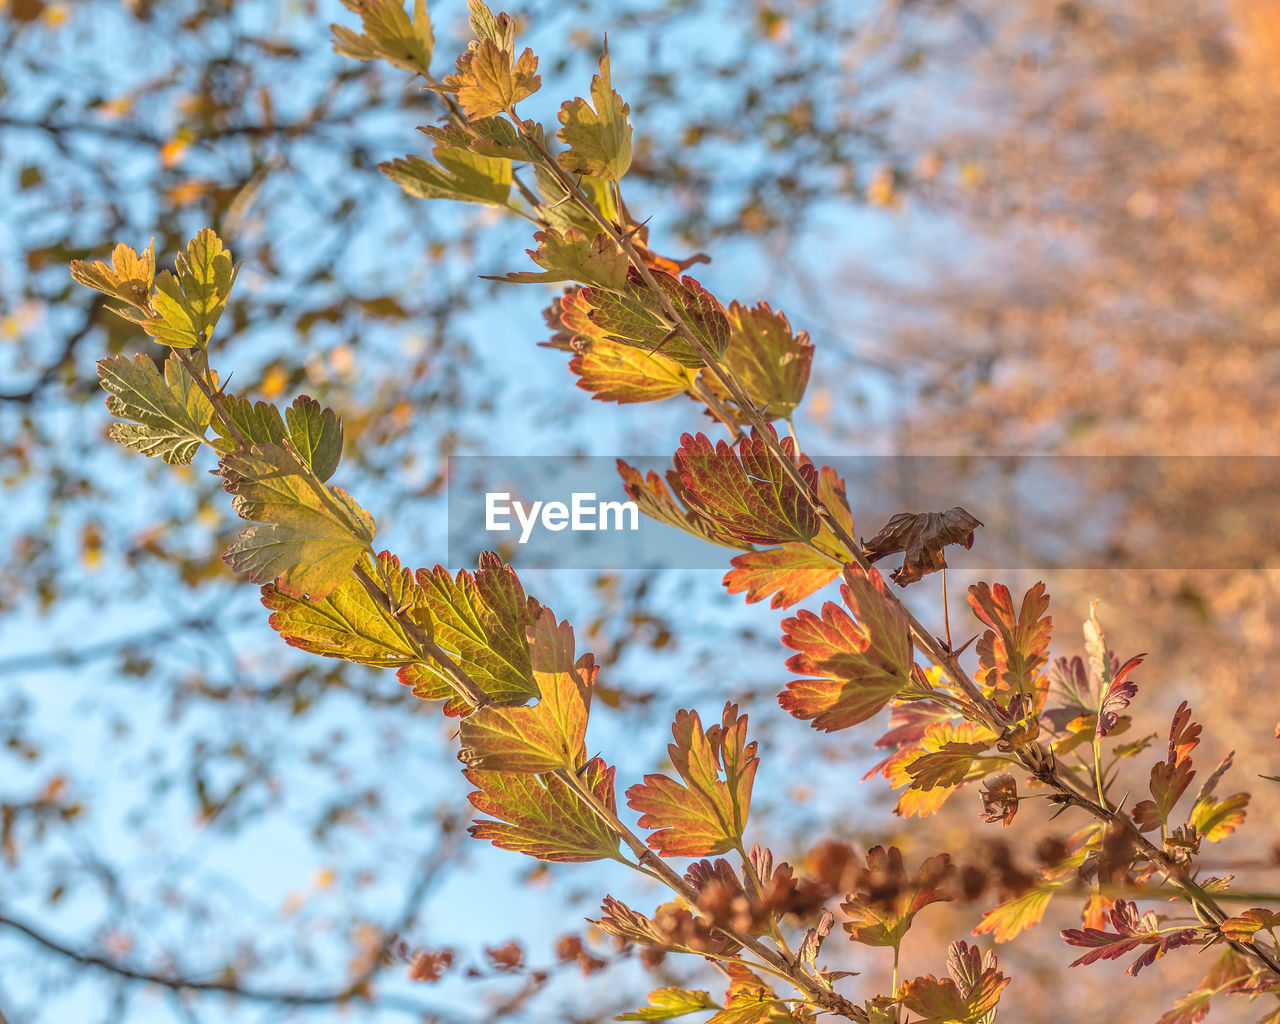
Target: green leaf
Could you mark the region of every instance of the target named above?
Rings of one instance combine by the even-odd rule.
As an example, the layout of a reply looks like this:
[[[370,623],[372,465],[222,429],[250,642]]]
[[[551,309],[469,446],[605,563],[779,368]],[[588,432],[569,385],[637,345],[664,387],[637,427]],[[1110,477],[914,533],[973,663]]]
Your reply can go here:
[[[437,165],[415,155],[379,164],[379,169],[409,194],[421,198],[440,198],[495,206],[510,209],[509,195],[512,178],[511,161],[481,155],[462,148],[438,145],[433,150]]]
[[[522,773],[546,773],[561,767],[574,772],[586,761],[585,738],[590,702],[590,689],[597,672],[592,654],[585,654],[575,662],[574,630],[566,621],[557,625],[554,614],[544,607],[529,632],[529,653],[533,677],[538,689],[538,702],[535,706],[479,708],[461,723],[459,759],[470,768]]]
[[[110,393],[105,405],[112,415],[132,422],[112,424],[109,433],[113,439],[148,456],[160,456],[168,464],[190,464],[205,436],[212,414],[212,407],[176,356],[171,354],[166,360],[163,379],[151,358],[140,354],[131,359],[122,355],[102,360],[96,365],[101,386]]]
[[[419,662],[423,656],[398,619],[383,609],[354,577],[349,574],[332,593],[321,599],[306,600],[288,595],[271,583],[262,588],[262,604],[272,612],[268,622],[287,643],[311,653],[379,667],[395,667]],[[404,608],[428,637],[432,635],[432,622],[425,595],[415,582],[410,570],[403,569],[395,556],[385,551],[378,555],[369,568],[371,576],[387,595],[393,608]]]
[[[491,552],[482,553],[477,574],[460,571],[454,578],[444,566],[416,572],[417,581],[427,595],[427,602],[436,626],[435,641],[448,651],[494,703],[522,705],[539,696],[539,686],[534,677],[526,629],[534,624],[542,607],[526,596],[516,574]],[[445,714],[462,715],[470,709],[442,676],[427,666],[408,666],[399,672],[400,682],[413,687],[415,695],[427,700],[446,700]]]
[[[177,254],[176,275],[164,271],[157,277],[151,301],[157,315],[140,321],[145,331],[158,342],[175,347],[205,347],[224,309],[238,272],[218,235],[206,226],[189,242],[185,253]]]
[[[519,162],[532,162],[538,159],[537,148],[531,145],[517,130],[509,119],[499,116],[467,121],[462,128],[451,123],[433,126],[422,126],[421,130],[446,146],[468,150],[483,156]],[[534,132],[540,142],[545,141],[541,125],[534,125]]]
[[[375,527],[372,517],[339,488],[325,486],[308,466],[289,448],[270,443],[222,455],[219,466],[224,488],[235,496],[232,506],[241,517],[258,524],[245,529],[222,557],[234,571],[247,571],[254,583],[274,582],[285,595],[321,599],[336,590],[365,554],[370,554]]]
[[[431,24],[427,14],[425,0],[415,0],[412,20],[399,0],[344,0],[345,7],[361,15],[363,34],[336,24],[330,26],[334,36],[334,48],[337,53],[360,61],[383,60],[403,70],[428,76],[434,42]]]
[[[221,406],[223,412],[250,445],[282,445],[289,435],[283,417],[274,405],[261,401],[254,402],[237,395],[225,394],[222,398]],[[212,424],[220,439],[218,446],[222,452],[235,451],[240,446],[224,423],[222,417],[215,417]]]
[[[675,742],[668,745],[669,756],[684,784],[658,773],[646,775],[643,783],[630,787],[626,793],[628,805],[641,813],[640,827],[655,830],[646,841],[662,856],[709,856],[726,852],[739,846],[749,815],[752,785],[758,764],[755,742],[746,742],[747,715],[738,716],[736,704],[726,703],[721,723],[704,731],[697,712],[680,710],[671,729]]]
[[[913,687],[913,661],[908,619],[902,605],[890,599],[883,579],[874,568],[865,573],[853,564],[845,568],[842,598],[857,621],[831,601],[823,605],[821,617],[806,610],[783,622],[783,643],[799,652],[786,662],[790,671],[811,677],[792,681],[778,698],[781,706],[797,718],[811,720],[814,727],[829,732],[850,727],[874,716],[901,693]]]
[[[297,398],[286,412],[288,435],[291,446],[310,467],[321,481],[327,480],[335,471],[341,458],[343,442],[343,431],[340,419],[330,408],[323,408],[316,400],[304,395]]]
[[[618,181],[628,171],[632,156],[632,127],[628,121],[629,107],[612,88],[607,40],[598,75],[593,78],[591,92],[594,109],[582,98],[576,98],[563,104],[558,115],[562,126],[557,137],[569,148],[556,159],[568,171],[599,176]]]
[[[499,820],[480,820],[468,828],[472,837],[491,841],[495,846],[554,862],[582,862],[608,858],[619,859],[617,836],[600,819],[589,804],[556,774],[541,775],[467,769],[462,773],[478,789],[468,797],[479,811]],[[614,769],[595,757],[582,768],[580,778],[599,801],[615,812]]]
[[[706,990],[693,990],[677,987],[666,987],[649,993],[647,1006],[633,1012],[620,1015],[612,1019],[619,1021],[660,1021],[673,1019],[687,1014],[710,1009],[721,1009]]]
[[[606,234],[596,234],[593,238],[574,228],[563,232],[550,228],[534,234],[538,249],[525,251],[535,263],[544,269],[544,273],[526,272],[510,273],[502,277],[491,277],[486,279],[522,283],[552,283],[564,281],[574,281],[615,291],[624,291],[627,285],[628,259]]]

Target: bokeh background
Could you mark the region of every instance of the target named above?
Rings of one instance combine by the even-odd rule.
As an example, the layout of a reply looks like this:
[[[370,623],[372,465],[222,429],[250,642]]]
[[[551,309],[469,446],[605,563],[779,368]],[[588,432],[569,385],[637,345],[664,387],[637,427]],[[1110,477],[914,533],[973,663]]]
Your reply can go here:
[[[538,348],[549,289],[492,284],[479,276],[526,268],[527,227],[483,210],[411,201],[376,171],[376,162],[428,148],[414,129],[442,112],[402,74],[335,56],[327,24],[354,19],[339,3],[300,0],[0,1],[0,981],[0,1021],[597,1021],[637,1006],[648,989],[680,979],[714,989],[716,978],[687,961],[645,970],[586,925],[606,891],[651,907],[660,894],[603,866],[548,866],[475,843],[448,723],[383,673],[301,655],[278,642],[250,585],[229,575],[217,557],[238,528],[203,456],[177,472],[111,445],[93,362],[149,343],[68,279],[66,262],[154,238],[163,263],[200,225],[215,225],[244,266],[214,359],[240,390],[271,401],[305,391],[344,413],[347,444],[339,481],[378,517],[380,540],[414,566],[443,561],[448,455],[669,455],[684,429],[713,429],[691,405],[605,406],[575,387],[560,353]],[[769,301],[817,344],[812,383],[795,425],[807,451],[845,455],[1276,455],[1280,442],[1280,5],[1271,0],[723,0],[534,2],[509,7],[542,62],[543,88],[524,112],[552,124],[559,101],[584,92],[608,31],[615,86],[631,105],[638,146],[626,193],[662,253],[712,255],[698,275],[722,300]],[[976,849],[993,836],[969,791],[925,823],[898,819],[883,781],[855,784],[877,759],[874,728],[821,738],[772,703],[786,675],[776,611],[725,595],[718,571],[522,573],[526,588],[570,621],[604,666],[590,738],[629,780],[662,766],[672,711],[744,700],[763,750],[751,838],[793,858],[826,837],[903,843],[912,861],[940,849]],[[1045,578],[1055,599],[1056,654],[1075,654],[1091,598],[1121,657],[1146,650],[1137,728],[1155,732],[1184,695],[1206,726],[1205,759],[1237,750],[1236,787],[1255,790],[1254,820],[1214,854],[1227,872],[1263,862],[1274,837],[1276,689],[1278,553],[1270,546],[1280,479],[1224,463],[1211,525],[1196,515],[1175,472],[1154,495],[1099,459],[1044,488],[1046,509],[1121,501],[1111,567],[1081,570],[1065,555]],[[1015,975],[1004,1015],[1018,1021],[1152,1019],[1209,966],[1186,950],[1133,980],[1112,964],[1071,971],[1056,929],[1078,923],[1069,900],[1003,960]],[[945,942],[972,929],[979,907],[930,909],[903,953],[913,973],[939,972]],[[1193,550],[1210,535],[1224,570],[1133,569],[1126,560],[1145,543]],[[441,74],[468,37],[462,0],[432,3]],[[832,938],[827,962],[884,988],[889,963]],[[437,983],[409,980],[407,952],[452,949],[453,965]],[[985,542],[953,559],[952,616]],[[929,580],[907,593],[914,610],[936,622],[940,589]],[[1041,830],[1027,813],[1000,838],[1030,850]]]

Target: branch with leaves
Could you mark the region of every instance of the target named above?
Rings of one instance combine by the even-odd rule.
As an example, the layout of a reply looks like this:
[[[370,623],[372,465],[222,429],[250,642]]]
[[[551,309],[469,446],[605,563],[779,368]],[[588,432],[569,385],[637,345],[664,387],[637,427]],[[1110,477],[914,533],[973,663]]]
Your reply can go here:
[[[477,571],[408,570],[394,554],[376,551],[374,518],[330,480],[343,453],[340,418],[302,395],[286,411],[227,392],[208,361],[209,342],[234,285],[236,267],[215,233],[206,227],[177,259],[176,273],[155,273],[155,253],[117,245],[110,262],[73,263],[73,277],[120,304],[115,310],[171,350],[162,371],[147,357],[105,359],[99,367],[117,442],[170,463],[188,464],[203,444],[212,448],[235,511],[250,524],[225,553],[227,565],[260,584],[272,627],[289,643],[316,654],[393,669],[414,694],[459,719],[459,755],[479,819],[471,835],[548,862],[615,861],[667,885],[674,899],[645,915],[607,896],[598,927],[653,954],[688,953],[709,959],[729,978],[723,1003],[701,990],[659,988],[647,1007],[618,1019],[659,1020],[707,1010],[714,1024],[810,1019],[823,1012],[862,1022],[991,1024],[1008,981],[989,950],[953,942],[943,981],[929,973],[898,982],[900,947],[917,914],[931,903],[1004,892],[973,931],[1005,942],[1041,920],[1053,895],[1087,885],[1082,928],[1063,931],[1066,943],[1088,949],[1076,965],[1138,953],[1131,974],[1185,945],[1222,947],[1206,982],[1161,1019],[1197,1022],[1217,993],[1280,994],[1275,913],[1260,906],[1232,916],[1223,909],[1230,879],[1202,877],[1196,861],[1203,844],[1223,841],[1243,822],[1249,794],[1216,795],[1230,756],[1204,781],[1189,810],[1179,814],[1200,732],[1185,702],[1173,717],[1165,757],[1150,768],[1149,796],[1127,812],[1110,797],[1119,763],[1144,753],[1148,741],[1124,742],[1140,656],[1120,664],[1094,616],[1085,625],[1085,657],[1050,659],[1049,595],[1039,583],[1018,602],[1002,584],[971,586],[967,603],[983,627],[971,676],[949,636],[939,641],[896,596],[872,563],[901,553],[892,581],[902,588],[946,568],[945,547],[972,544],[981,522],[965,510],[899,515],[862,543],[839,475],[804,456],[791,419],[808,382],[813,345],[767,304],[723,303],[685,271],[705,256],[676,260],[657,254],[621,195],[633,148],[628,106],[613,89],[607,47],[587,99],[564,102],[554,138],[516,107],[540,88],[536,56],[516,45],[513,19],[470,0],[473,40],[450,76],[432,77],[433,33],[423,0],[409,12],[393,0],[348,0],[361,29],[334,26],[338,52],[418,74],[446,106],[430,159],[412,154],[381,169],[411,195],[492,205],[536,224],[533,271],[507,273],[506,282],[565,284],[547,312],[552,347],[573,353],[568,368],[597,400],[626,403],[689,398],[727,431],[726,441],[685,433],[666,478],[618,464],[625,489],[647,515],[739,552],[724,581],[730,591],[787,608],[839,578],[842,599],[783,621],[793,679],[778,698],[787,713],[831,733],[889,714],[885,760],[872,772],[905,789],[897,809],[905,816],[934,814],[957,790],[980,783],[984,820],[1012,824],[1027,786],[1089,819],[1039,870],[1028,874],[1006,857],[962,865],[939,853],[908,874],[899,850],[830,844],[802,871],[745,840],[759,755],[734,703],[708,726],[694,709],[678,712],[668,753],[677,778],[653,773],[624,791],[635,827],[619,818],[613,768],[585,744],[597,664],[577,649],[573,629],[532,596],[496,555],[483,555]],[[839,908],[851,941],[893,951],[893,989],[857,1001],[836,987],[847,975],[818,963]],[[1177,926],[1135,902],[1158,897],[1182,900],[1195,917]],[[682,873],[670,860],[694,859]]]

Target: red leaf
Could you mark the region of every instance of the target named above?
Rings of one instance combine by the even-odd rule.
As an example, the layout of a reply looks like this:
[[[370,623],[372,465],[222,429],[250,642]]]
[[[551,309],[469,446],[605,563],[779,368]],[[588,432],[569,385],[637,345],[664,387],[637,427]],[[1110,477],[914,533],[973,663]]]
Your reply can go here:
[[[798,718],[812,720],[814,727],[828,731],[846,728],[874,716],[900,693],[913,685],[909,625],[905,610],[889,596],[881,575],[872,568],[867,575],[855,566],[846,566],[842,598],[858,621],[830,601],[823,606],[821,618],[806,610],[783,622],[783,643],[799,652],[788,660],[787,667],[794,673],[817,677],[791,681],[778,699],[782,707]]]
[[[1114,933],[1092,928],[1063,930],[1062,937],[1069,945],[1089,948],[1088,952],[1073,962],[1070,966],[1087,965],[1102,959],[1115,960],[1143,946],[1149,947],[1129,967],[1125,973],[1135,976],[1144,968],[1162,957],[1167,951],[1192,942],[1198,935],[1197,929],[1185,929],[1170,933],[1161,933],[1157,915],[1151,911],[1140,915],[1135,903],[1121,899],[1117,901],[1110,913]]]
[[[977,649],[986,684],[994,691],[1007,690],[1015,694],[1036,694],[1036,674],[1047,662],[1048,647],[1052,632],[1052,619],[1045,615],[1050,603],[1043,583],[1038,583],[1025,594],[1019,613],[1015,615],[1010,592],[1004,585],[980,583],[969,588],[968,600],[976,616],[990,628],[978,642]]]

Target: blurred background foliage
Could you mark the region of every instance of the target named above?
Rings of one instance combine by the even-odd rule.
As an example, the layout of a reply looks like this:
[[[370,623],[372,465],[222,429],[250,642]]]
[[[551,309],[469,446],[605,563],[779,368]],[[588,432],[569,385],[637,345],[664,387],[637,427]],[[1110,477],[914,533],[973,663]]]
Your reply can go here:
[[[408,199],[376,171],[376,162],[427,148],[413,129],[441,111],[400,74],[333,55],[327,24],[351,17],[336,1],[4,0],[0,11],[0,715],[0,1014],[6,1021],[311,1019],[598,1020],[629,1008],[659,981],[582,924],[604,892],[636,887],[597,868],[548,867],[462,841],[466,795],[441,720],[384,674],[303,656],[278,644],[249,585],[230,578],[217,557],[237,528],[205,464],[176,472],[110,445],[93,363],[107,353],[145,351],[146,339],[71,284],[65,264],[154,237],[163,264],[200,225],[214,224],[244,267],[214,361],[240,390],[270,401],[305,391],[344,414],[348,442],[340,482],[377,515],[382,541],[414,566],[440,562],[449,454],[667,454],[697,422],[686,405],[607,407],[573,387],[559,355],[538,349],[547,293],[479,280],[525,266],[526,225]],[[1280,182],[1280,6],[1272,0],[1009,0],[534,2],[511,7],[542,63],[544,87],[525,113],[550,123],[560,99],[584,93],[606,30],[638,140],[626,196],[664,254],[711,253],[701,278],[721,299],[770,300],[817,344],[813,383],[796,425],[810,453],[1277,454]],[[794,858],[827,837],[914,842],[916,855],[990,841],[970,792],[922,829],[895,818],[883,784],[848,785],[878,759],[869,734],[817,738],[772,705],[784,672],[775,612],[728,598],[714,573],[525,575],[525,586],[570,620],[604,664],[595,738],[627,778],[660,765],[672,710],[744,698],[764,747],[753,837]],[[1275,514],[1275,480],[1234,474],[1224,460],[1225,570],[1052,573],[1060,654],[1078,651],[1078,624],[1094,596],[1121,656],[1148,649],[1140,728],[1160,729],[1180,696],[1192,698],[1216,755],[1237,747],[1238,780],[1274,770],[1274,712],[1256,713],[1275,661],[1276,554],[1250,532]],[[1111,990],[1094,974],[1062,984],[1070,909],[1005,958],[1015,976],[1005,1012],[1018,1021],[1060,1020],[1066,1008],[1117,1020],[1187,988],[1203,970],[1189,955]],[[1202,532],[1173,481],[1129,507],[1114,566],[1123,571],[1136,533],[1172,550],[1195,547]],[[1045,505],[1125,495],[1125,477],[1101,473],[1046,490]],[[432,4],[441,68],[466,43],[465,5]],[[939,970],[941,941],[973,926],[970,908],[936,913],[938,945],[916,939],[917,972]],[[1266,793],[1229,855],[1247,861],[1268,848]],[[413,949],[450,950],[454,961],[436,985],[406,977]],[[883,983],[887,966],[849,958],[846,966]],[[664,963],[658,976],[687,977],[691,965]],[[931,616],[937,588],[910,595]],[[179,991],[138,976],[199,982]]]

